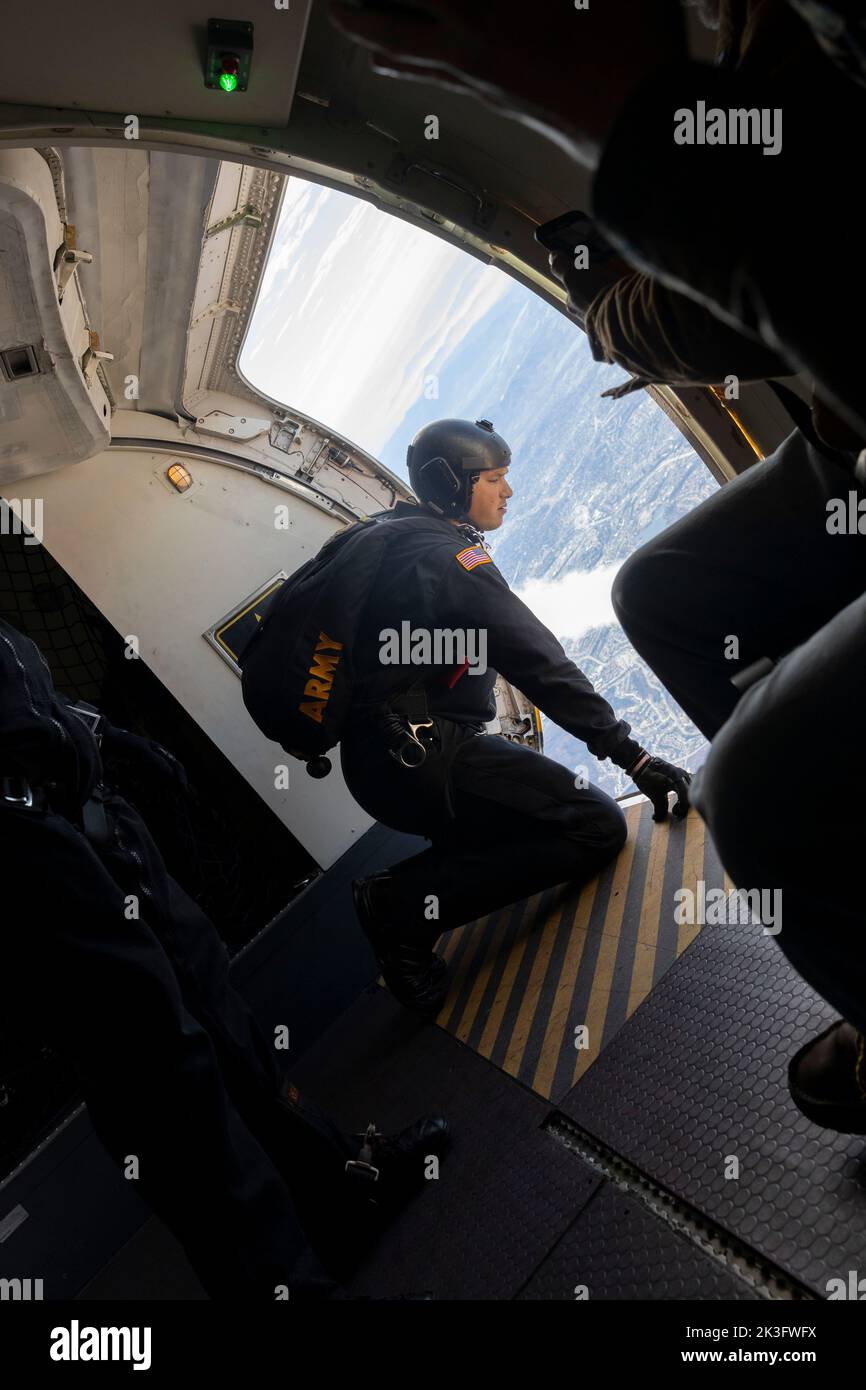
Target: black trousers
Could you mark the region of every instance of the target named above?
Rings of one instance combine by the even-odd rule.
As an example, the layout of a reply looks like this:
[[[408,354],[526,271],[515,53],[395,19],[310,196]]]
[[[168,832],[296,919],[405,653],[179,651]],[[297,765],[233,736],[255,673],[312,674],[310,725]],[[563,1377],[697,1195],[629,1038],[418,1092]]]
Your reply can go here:
[[[52,811],[0,810],[4,880],[5,983],[61,1051],[73,1057],[95,1132],[138,1192],[178,1237],[210,1297],[274,1300],[276,1287],[286,1285],[292,1300],[342,1296],[308,1242],[327,1229],[347,1182],[342,1165],[358,1151],[327,1117],[289,1085],[272,1042],[263,1034],[246,1002],[230,983],[226,950],[211,922],[168,874],[160,855],[137,811],[115,793],[105,803],[109,841],[98,846],[68,819]]]
[[[565,767],[526,748],[436,716],[434,740],[422,767],[406,770],[389,756],[385,742],[367,726],[351,729],[341,744],[342,767],[349,790],[368,813],[391,828],[429,838],[433,847],[394,866],[390,902],[383,905],[415,934],[431,938],[555,884],[589,879],[621,850],[626,838],[626,821],[617,803],[595,786],[576,788],[574,775]]]
[[[775,940],[799,973],[852,1023],[866,1032],[866,918],[862,880],[864,818],[861,785],[866,764],[861,724],[866,698],[866,535],[829,532],[827,501],[847,501],[854,485],[850,472],[818,452],[796,431],[767,459],[760,462],[635,553],[620,570],[614,588],[614,608],[630,640],[684,710],[713,743],[706,763],[692,782],[692,800],[708,824],[725,867],[739,888],[781,891],[782,921]],[[741,696],[729,679],[738,670],[767,655],[779,663]]]

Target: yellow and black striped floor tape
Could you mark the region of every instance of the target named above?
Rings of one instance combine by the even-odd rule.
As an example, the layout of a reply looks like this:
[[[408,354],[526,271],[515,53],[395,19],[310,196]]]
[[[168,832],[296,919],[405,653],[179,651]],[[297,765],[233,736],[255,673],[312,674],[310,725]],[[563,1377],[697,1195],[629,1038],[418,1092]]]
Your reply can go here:
[[[554,888],[451,932],[438,946],[450,965],[450,992],[437,1020],[439,1026],[545,1098],[555,1103],[575,1084],[701,928],[678,920],[676,890],[684,887],[695,893],[700,880],[710,888],[731,888],[700,817],[693,810],[684,821],[653,823],[651,805],[643,799],[627,808],[628,840],[619,856],[599,877],[579,889],[569,885]]]

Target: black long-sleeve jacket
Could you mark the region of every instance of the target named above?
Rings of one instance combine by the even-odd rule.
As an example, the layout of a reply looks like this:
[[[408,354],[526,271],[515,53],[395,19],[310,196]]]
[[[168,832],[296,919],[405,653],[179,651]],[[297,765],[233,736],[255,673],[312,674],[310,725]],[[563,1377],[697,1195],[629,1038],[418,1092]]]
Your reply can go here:
[[[361,704],[374,704],[405,688],[422,673],[422,666],[382,664],[388,633],[471,631],[485,636],[487,671],[483,674],[464,673],[452,688],[433,671],[427,685],[429,712],[465,723],[485,723],[495,717],[494,686],[497,672],[517,687],[563,729],[584,741],[592,754],[628,767],[638,755],[641,747],[629,737],[630,725],[621,720],[567,655],[553,634],[512,591],[471,527],[458,528],[411,503],[400,503],[380,520],[387,526],[390,519],[414,518],[416,525],[402,528],[391,537],[366,610],[355,652],[355,665],[361,679]],[[453,666],[440,671],[446,679]]]

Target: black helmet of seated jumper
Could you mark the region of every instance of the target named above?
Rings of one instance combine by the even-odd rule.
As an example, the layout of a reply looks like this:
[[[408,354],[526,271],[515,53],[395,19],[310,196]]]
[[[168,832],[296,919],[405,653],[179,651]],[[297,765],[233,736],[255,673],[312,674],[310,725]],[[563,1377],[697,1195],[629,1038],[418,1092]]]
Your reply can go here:
[[[448,519],[458,519],[467,515],[471,504],[472,490],[480,472],[509,466],[511,458],[510,448],[487,419],[474,422],[458,419],[443,419],[424,426],[414,437],[407,451],[407,462],[412,488],[422,504],[436,515]]]

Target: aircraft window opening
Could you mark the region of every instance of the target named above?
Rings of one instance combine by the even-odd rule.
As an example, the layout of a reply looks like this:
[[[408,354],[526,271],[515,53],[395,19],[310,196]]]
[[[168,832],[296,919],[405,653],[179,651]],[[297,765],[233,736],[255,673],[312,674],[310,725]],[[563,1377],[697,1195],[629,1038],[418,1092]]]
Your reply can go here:
[[[273,430],[275,444],[289,452],[294,411],[353,441],[407,483],[406,445],[421,425],[446,416],[491,419],[513,448],[509,481],[516,492],[501,530],[488,536],[497,564],[511,585],[563,643],[568,654],[648,746],[663,746],[671,760],[692,770],[703,760],[707,744],[629,645],[613,614],[609,593],[617,570],[632,552],[712,493],[718,484],[673,422],[644,391],[614,401],[601,395],[627,378],[622,369],[595,362],[582,331],[543,297],[504,271],[350,193],[290,176],[254,311],[238,358],[239,375],[277,403],[289,417]],[[632,785],[621,770],[597,761],[572,737],[545,720],[545,752],[618,797]],[[341,465],[333,447],[323,456]]]

